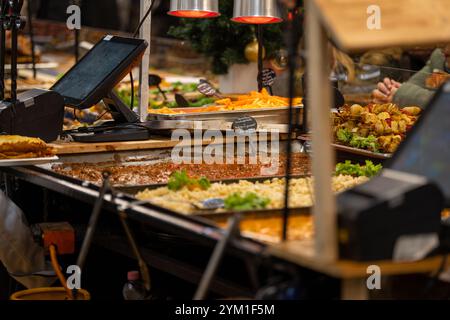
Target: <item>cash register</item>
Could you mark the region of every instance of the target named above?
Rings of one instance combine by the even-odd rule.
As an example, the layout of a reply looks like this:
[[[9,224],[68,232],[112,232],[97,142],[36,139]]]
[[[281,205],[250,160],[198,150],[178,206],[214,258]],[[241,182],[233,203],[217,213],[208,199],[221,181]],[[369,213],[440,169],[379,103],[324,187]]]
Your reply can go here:
[[[419,260],[445,247],[450,250],[450,223],[441,219],[441,213],[445,207],[450,209],[450,82],[446,82],[437,92],[425,109],[416,124],[382,171],[380,175],[366,183],[342,193],[337,197],[338,213],[338,234],[339,252],[341,258],[361,261],[376,260],[410,261]]]
[[[144,123],[140,122],[138,115],[132,111],[132,106],[128,106],[114,93],[113,89],[132,69],[138,65],[148,45],[145,40],[107,35],[101,40],[75,65],[58,81],[54,84],[50,90],[57,93],[63,97],[65,105],[80,110],[86,109],[102,101],[114,120],[105,122],[101,125],[65,131],[64,134],[72,140],[80,142],[108,142],[138,140],[147,140],[152,134],[152,130]]]
[[[62,97],[57,93],[49,90],[35,89],[17,94],[17,78],[18,32],[25,26],[25,20],[19,15],[24,1],[12,0],[0,0],[0,134],[19,135],[38,137],[48,142],[56,140],[62,130],[64,113],[64,102]],[[6,98],[5,93],[5,79],[6,33],[7,29],[11,34],[11,84],[10,97]]]

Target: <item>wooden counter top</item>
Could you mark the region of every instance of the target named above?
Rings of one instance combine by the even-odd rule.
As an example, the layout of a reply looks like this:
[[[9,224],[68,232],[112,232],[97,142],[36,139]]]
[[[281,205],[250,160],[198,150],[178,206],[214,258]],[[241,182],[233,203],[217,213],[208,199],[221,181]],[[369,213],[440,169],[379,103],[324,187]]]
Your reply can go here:
[[[180,141],[173,141],[169,138],[159,138],[155,139],[140,141],[111,142],[99,143],[90,143],[68,142],[59,142],[51,143],[50,145],[55,148],[57,155],[62,155],[86,153],[108,152],[115,151],[119,151],[140,150],[147,149],[170,148],[178,144]]]
[[[318,272],[341,280],[341,299],[346,300],[365,300],[370,299],[370,289],[368,289],[367,282],[372,273],[367,268],[372,265],[380,267],[380,275],[382,278],[390,276],[411,274],[430,273],[437,272],[443,261],[444,256],[437,256],[414,262],[373,261],[363,262],[340,260],[328,262],[315,255],[314,241],[288,241],[277,245],[273,245],[268,248],[268,254],[275,256],[298,265],[304,268]],[[447,260],[446,268],[450,267],[450,263]]]
[[[95,143],[66,142],[64,141],[59,141],[48,144],[56,149],[56,155],[63,155],[106,152],[121,151],[160,149],[163,148],[171,148],[179,144],[183,146],[196,145],[202,144],[203,145],[214,143],[214,139],[204,139],[201,141],[194,139],[180,142],[179,140],[173,140],[169,137],[160,137],[152,139],[139,141],[109,142]],[[280,134],[280,140],[285,140],[288,136],[285,134]],[[270,135],[265,138],[259,138],[258,141],[270,140]]]
[[[315,256],[314,245],[314,241],[289,241],[280,244],[272,246],[268,249],[271,254],[290,261],[303,267],[326,274],[330,276],[342,279],[359,278],[363,278],[368,276],[367,271],[367,267],[371,265],[376,265],[380,267],[383,276],[394,275],[436,272],[442,262],[443,256],[437,256],[414,262],[373,261],[365,262],[360,262],[340,260],[331,263],[326,262]]]

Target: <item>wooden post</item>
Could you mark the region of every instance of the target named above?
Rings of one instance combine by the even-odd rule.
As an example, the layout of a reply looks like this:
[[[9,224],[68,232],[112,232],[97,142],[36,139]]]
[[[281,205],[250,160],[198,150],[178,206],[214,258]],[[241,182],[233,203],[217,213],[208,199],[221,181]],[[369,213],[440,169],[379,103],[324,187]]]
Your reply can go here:
[[[140,38],[145,39],[148,43],[148,47],[145,52],[141,64],[139,74],[139,114],[141,122],[146,120],[148,113],[149,96],[148,77],[149,63],[150,57],[151,35],[151,13],[145,21],[142,26],[140,30]],[[149,8],[153,0],[140,0],[140,20],[142,19]]]
[[[348,279],[341,279],[341,300],[369,300],[369,292],[367,287],[365,278],[352,278]]]
[[[311,115],[312,141],[312,172],[315,180],[314,189],[314,205],[313,210],[315,229],[315,251],[317,258],[332,262],[337,259],[337,228],[335,208],[335,199],[331,187],[334,162],[334,155],[331,145],[332,141],[330,120],[331,90],[329,79],[330,71],[330,60],[326,32],[320,20],[318,10],[313,0],[308,0],[306,4],[306,35],[308,64],[307,68],[308,76],[308,94],[310,102],[309,110]]]

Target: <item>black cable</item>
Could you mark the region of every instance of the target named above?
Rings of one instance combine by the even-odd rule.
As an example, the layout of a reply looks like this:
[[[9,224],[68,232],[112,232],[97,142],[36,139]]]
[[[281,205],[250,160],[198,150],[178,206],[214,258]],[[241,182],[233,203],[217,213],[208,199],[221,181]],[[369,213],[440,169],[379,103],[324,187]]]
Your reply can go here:
[[[5,100],[5,66],[6,44],[6,34],[5,27],[4,22],[5,24],[7,12],[6,11],[8,7],[8,2],[5,0],[1,0],[0,3],[1,8],[0,9],[0,100]]]
[[[140,29],[147,18],[151,12],[156,1],[157,0],[153,0],[151,3],[151,4],[146,13],[139,23],[138,27],[136,29],[133,34],[133,38],[136,38],[138,36]]]
[[[257,81],[258,85],[258,90],[260,93],[263,88],[262,78],[263,60],[263,28],[261,24],[257,24],[257,32],[258,52],[258,77]]]
[[[296,15],[296,12],[292,12],[292,18],[288,25],[288,50],[289,72],[289,97],[288,120],[288,128],[287,147],[285,181],[285,193],[283,213],[283,226],[282,235],[284,242],[287,238],[289,212],[289,185],[292,163],[292,138],[294,122],[293,119],[293,103],[295,92],[295,76],[297,52],[301,32],[300,29],[301,27],[299,19]]]
[[[94,120],[94,123],[98,121],[106,115],[109,111],[104,111],[103,113]]]
[[[11,6],[10,22],[11,34],[11,99],[14,108],[17,98],[17,65],[18,43],[18,32],[22,25],[22,24],[18,25],[17,22],[20,18],[21,20],[20,13],[21,6],[24,3],[20,1],[12,1]]]
[[[33,77],[35,80],[37,76],[36,63],[36,53],[34,35],[34,31],[32,17],[32,10],[31,6],[32,1],[28,0],[27,9],[28,16],[29,32],[31,44],[32,56],[32,65]]]
[[[80,30],[76,28],[74,30],[74,51],[75,61],[76,63],[79,61],[80,55],[79,47],[80,45]],[[82,0],[75,0],[71,3],[79,7],[83,6],[82,5]]]
[[[134,108],[134,80],[133,76],[132,71],[130,71],[129,76],[130,76],[131,90],[131,97],[130,106],[130,110],[133,110]]]
[[[144,16],[139,23],[133,34],[133,38],[135,38],[137,37],[142,26],[145,21],[150,14],[156,1],[157,0],[153,0],[150,5],[150,6]],[[132,70],[129,75],[130,76],[131,88],[131,102],[130,109],[133,110],[134,106],[134,81],[132,73]]]

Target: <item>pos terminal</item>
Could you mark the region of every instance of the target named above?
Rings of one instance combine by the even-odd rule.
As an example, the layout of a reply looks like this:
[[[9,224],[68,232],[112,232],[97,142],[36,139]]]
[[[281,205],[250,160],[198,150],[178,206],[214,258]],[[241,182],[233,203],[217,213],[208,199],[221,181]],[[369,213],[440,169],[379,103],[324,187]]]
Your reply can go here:
[[[138,140],[144,140],[150,137],[150,129],[140,122],[138,115],[125,105],[112,90],[134,67],[138,65],[148,45],[145,40],[107,35],[99,42],[50,89],[64,97],[65,106],[70,106],[80,110],[89,108],[102,100],[115,121],[109,121],[102,125],[86,128],[82,128],[65,132],[75,141],[84,142],[104,142]]]

